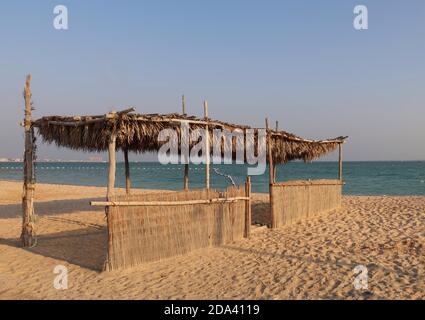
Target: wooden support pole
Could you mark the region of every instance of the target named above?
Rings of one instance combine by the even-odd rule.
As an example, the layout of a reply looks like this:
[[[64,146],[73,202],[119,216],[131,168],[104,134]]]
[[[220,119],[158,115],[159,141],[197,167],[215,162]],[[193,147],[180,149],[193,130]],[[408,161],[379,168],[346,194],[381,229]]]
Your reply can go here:
[[[131,182],[130,171],[130,167],[128,153],[128,149],[124,149],[124,153],[125,169],[126,187],[126,193],[128,196],[131,192]]]
[[[32,127],[32,106],[31,97],[32,97],[30,85],[31,79],[31,75],[28,75],[26,79],[26,83],[24,91],[25,107],[25,121],[24,119],[25,137],[24,166],[24,174],[23,193],[22,200],[23,216],[21,236],[21,242],[23,247],[31,247],[35,246],[37,242],[35,228],[34,201],[35,178],[34,167],[34,131]]]
[[[184,171],[184,189],[187,193],[189,190],[189,178],[188,180],[189,172],[189,164],[185,164]]]
[[[267,138],[267,149],[268,153],[269,171],[269,190],[271,219],[271,227],[273,228],[277,228],[277,219],[273,203],[274,198],[273,195],[274,173],[274,169],[272,151],[272,142],[271,137],[272,139],[271,133],[269,129],[269,125],[267,117],[265,121],[266,122]]]
[[[277,167],[275,166],[273,166],[273,181],[275,184],[276,180],[277,172]],[[278,132],[279,126],[279,121],[276,121],[275,127],[275,131]]]
[[[205,161],[205,181],[206,189],[210,189],[210,137],[209,133],[208,116],[208,102],[204,100],[204,114],[205,120],[207,123],[205,127],[206,150]]]
[[[342,143],[339,143],[339,180],[341,181],[343,180],[342,173]]]
[[[114,194],[114,193],[116,174],[116,133],[114,128],[111,133],[108,150],[109,154],[109,165],[108,176],[107,197],[109,202]]]
[[[273,148],[272,139],[273,137],[272,132],[273,134],[272,129],[269,129],[268,119],[266,119],[267,139],[267,146],[269,163],[269,167],[270,173],[269,173],[271,181],[271,183],[275,183],[276,169],[275,165],[273,161]]]
[[[244,237],[246,238],[250,238],[252,218],[251,209],[251,180],[250,176],[247,176],[245,186],[245,196],[249,199],[245,201],[245,228]]]
[[[185,157],[184,174],[184,189],[187,193],[189,190],[189,159],[188,159],[186,154],[183,156]],[[182,95],[182,114],[185,115],[186,115],[186,102],[185,97],[186,96]],[[182,139],[184,137],[181,137],[181,141]],[[183,143],[183,141],[180,142]]]
[[[185,95],[182,95],[182,113],[183,115],[187,115],[186,110],[186,104]]]

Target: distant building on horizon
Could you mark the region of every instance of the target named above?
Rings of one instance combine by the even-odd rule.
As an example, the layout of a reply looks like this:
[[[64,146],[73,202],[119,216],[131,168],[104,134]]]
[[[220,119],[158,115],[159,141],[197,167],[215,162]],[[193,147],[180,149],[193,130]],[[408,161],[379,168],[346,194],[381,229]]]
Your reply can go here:
[[[89,162],[104,162],[103,157],[101,156],[90,156],[88,159]]]
[[[0,162],[23,162],[23,160],[19,158],[0,158]]]

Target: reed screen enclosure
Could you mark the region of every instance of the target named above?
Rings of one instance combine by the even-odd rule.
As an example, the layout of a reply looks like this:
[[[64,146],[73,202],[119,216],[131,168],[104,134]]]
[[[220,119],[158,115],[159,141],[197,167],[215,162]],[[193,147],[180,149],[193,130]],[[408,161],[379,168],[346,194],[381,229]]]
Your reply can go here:
[[[136,266],[146,262],[155,261],[174,256],[184,254],[197,249],[214,246],[219,246],[245,237],[249,237],[251,220],[250,185],[249,178],[244,187],[230,187],[224,192],[205,189],[186,192],[174,192],[161,194],[126,195],[114,196],[106,203],[92,203],[96,205],[106,205],[108,214],[108,255],[105,268],[109,271],[123,269]]]
[[[276,227],[280,227],[285,225],[289,225],[302,219],[307,219],[322,213],[337,209],[341,207],[342,187],[343,183],[339,180],[313,180],[309,181],[292,181],[281,183],[274,183],[271,187],[273,190],[273,197],[271,200],[271,205],[276,216]]]

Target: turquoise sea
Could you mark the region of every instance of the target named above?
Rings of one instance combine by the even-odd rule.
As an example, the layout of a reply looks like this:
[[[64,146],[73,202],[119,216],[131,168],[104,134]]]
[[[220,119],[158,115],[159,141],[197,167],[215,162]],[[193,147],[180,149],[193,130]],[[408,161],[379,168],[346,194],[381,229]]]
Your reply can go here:
[[[345,183],[344,194],[353,195],[425,195],[425,161],[409,161],[403,162],[390,161],[386,162],[344,162],[343,175]],[[80,162],[40,162],[36,164],[37,181],[43,183],[66,184],[92,186],[106,186],[108,165],[104,163]],[[131,163],[132,186],[136,188],[163,189],[179,190],[183,188],[184,165],[162,165],[158,163]],[[315,162],[311,163],[293,162],[288,164],[278,166],[277,175],[277,180],[281,181],[305,179],[337,178],[339,165],[335,162]],[[22,163],[0,163],[0,180],[22,180]],[[231,175],[238,184],[243,184],[247,171],[247,165],[231,165],[212,165],[213,168],[218,168],[220,172]],[[189,182],[191,188],[199,188],[203,186],[204,180],[204,166],[190,165]],[[252,184],[253,192],[268,192],[268,172],[266,171],[262,176],[252,176]],[[229,185],[229,181],[225,178],[211,171],[211,184],[213,188],[222,189]],[[124,163],[117,163],[117,186],[124,187]]]

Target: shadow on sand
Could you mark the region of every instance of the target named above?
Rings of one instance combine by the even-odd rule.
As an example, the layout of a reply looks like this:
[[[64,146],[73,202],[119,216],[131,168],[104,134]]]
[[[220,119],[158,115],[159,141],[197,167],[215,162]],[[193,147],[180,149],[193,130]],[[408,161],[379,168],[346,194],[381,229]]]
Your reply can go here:
[[[0,238],[0,244],[20,248],[29,252],[47,257],[64,261],[85,268],[97,271],[101,271],[106,260],[107,246],[107,232],[106,227],[94,228],[96,227],[88,227],[88,228],[42,235],[37,236],[37,245],[33,248],[22,248],[18,239],[8,239]]]
[[[105,208],[99,207],[94,207],[90,206],[90,201],[104,201],[104,198],[86,198],[84,199],[54,200],[55,201],[35,202],[34,204],[35,208],[35,212],[37,216],[45,216],[62,214],[79,212],[84,211],[96,211],[103,212]],[[0,219],[17,218],[22,217],[22,204],[8,204],[6,205],[0,205]]]
[[[61,215],[80,212],[92,212],[95,214],[100,214],[104,213],[104,207],[94,207],[90,206],[90,201],[104,200],[101,198],[86,198],[84,199],[73,199],[38,202],[35,203],[35,212],[37,216],[47,220],[54,221],[61,224],[71,224],[78,225],[80,229],[47,234],[39,234],[37,237],[37,247],[22,249],[36,254],[60,260],[86,268],[98,271],[102,270],[106,258],[107,246],[107,231],[106,226],[82,221]],[[22,217],[22,209],[21,204],[10,204],[8,205],[0,205],[0,219],[9,219]],[[21,248],[19,239],[0,238],[0,244]]]
[[[252,224],[265,225],[270,226],[271,224],[271,215],[270,206],[268,202],[264,203],[265,202],[253,202],[252,205]]]
[[[107,248],[107,230],[105,226],[76,220],[65,216],[60,215],[65,214],[87,211],[86,212],[104,213],[104,207],[94,207],[90,206],[90,201],[102,201],[104,198],[87,198],[85,199],[75,199],[40,202],[35,202],[35,209],[36,215],[45,219],[62,223],[80,225],[80,229],[47,234],[40,234],[37,238],[37,245],[33,248],[22,248],[24,250],[47,257],[64,261],[85,268],[97,271],[101,271],[106,260]],[[270,213],[268,203],[253,203],[252,207],[253,221],[254,224],[270,224]],[[0,219],[5,219],[20,218],[22,214],[22,208],[20,204],[12,204],[8,205],[0,205]],[[21,247],[19,239],[0,238],[0,244],[20,248]]]

